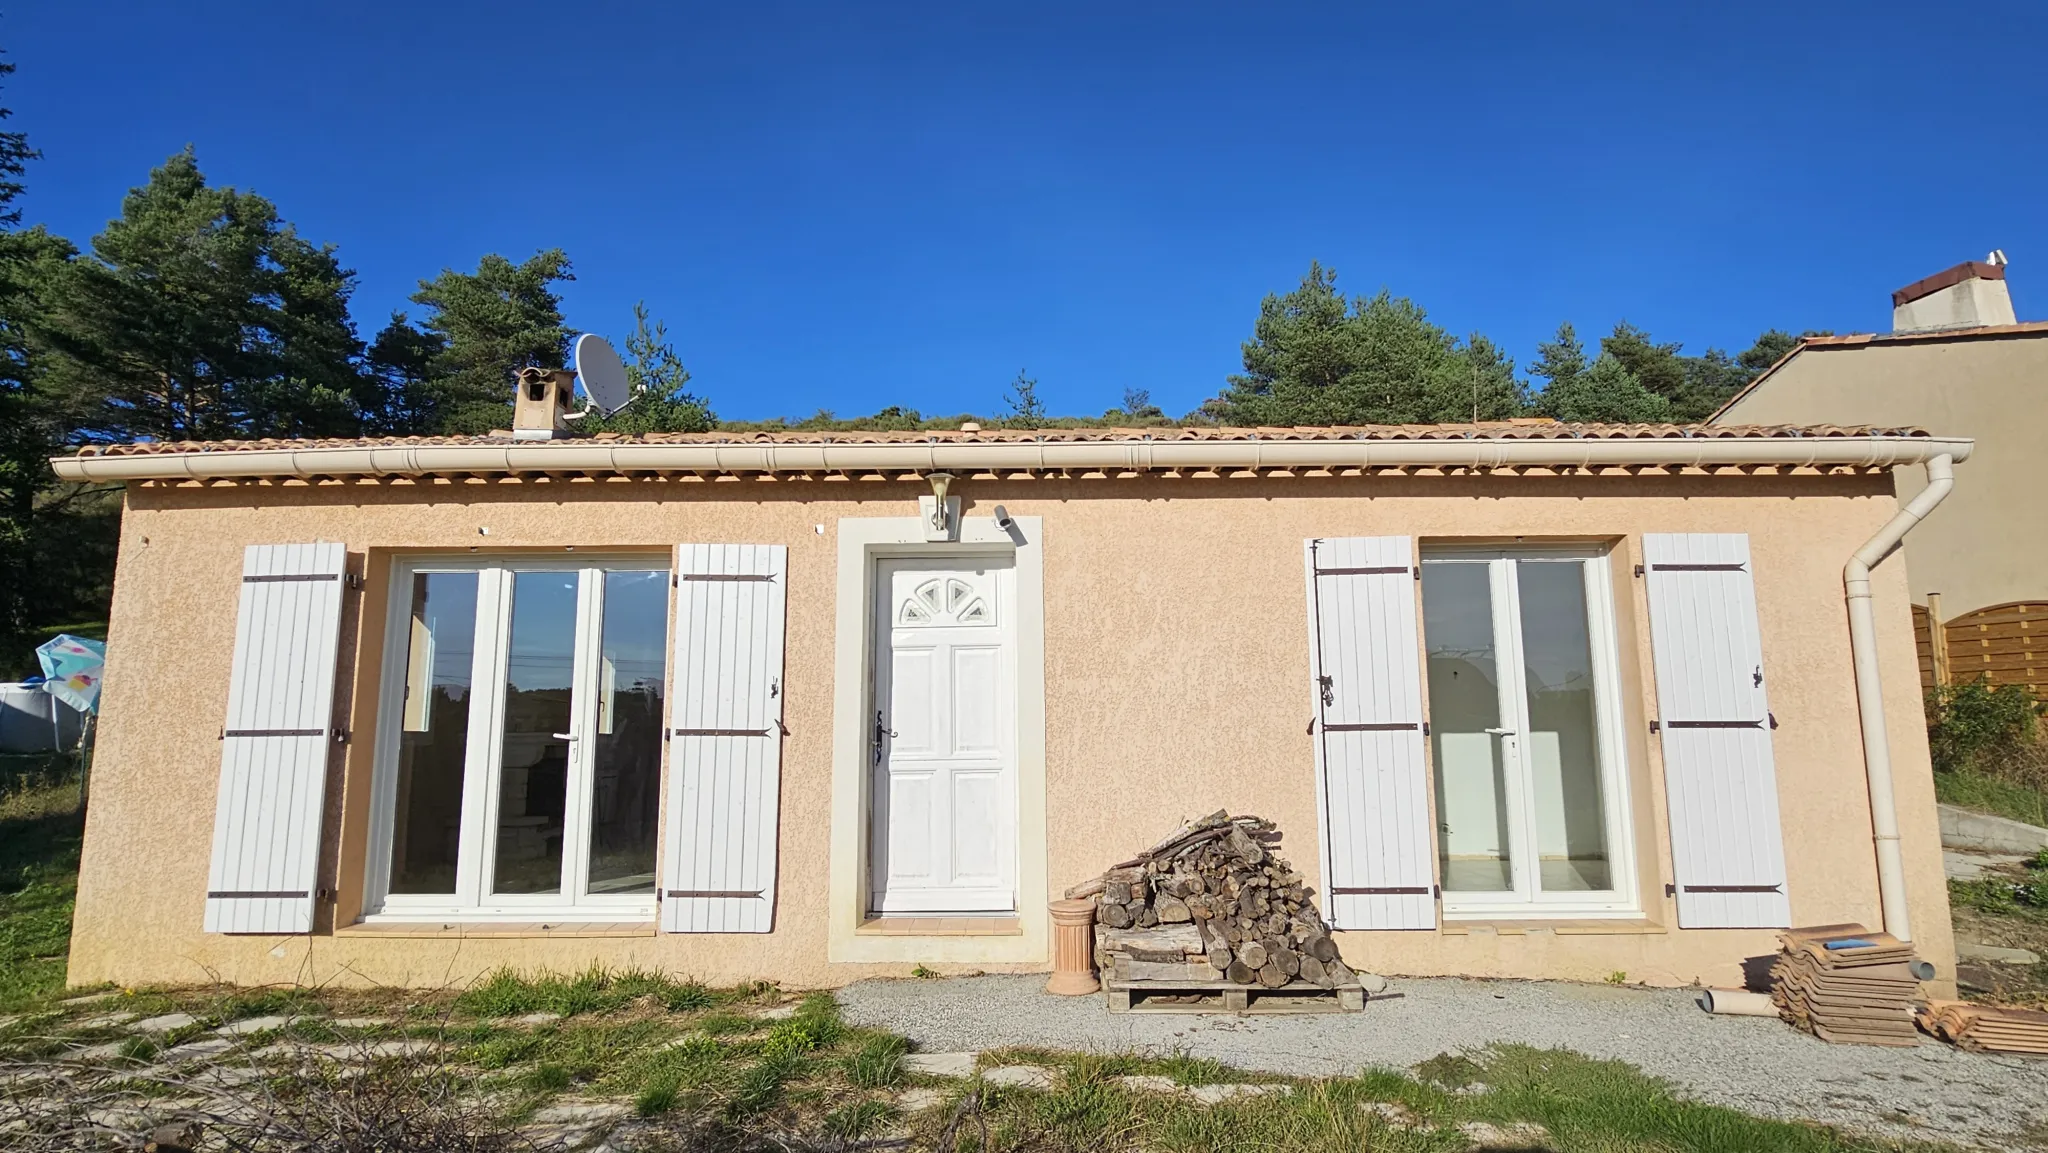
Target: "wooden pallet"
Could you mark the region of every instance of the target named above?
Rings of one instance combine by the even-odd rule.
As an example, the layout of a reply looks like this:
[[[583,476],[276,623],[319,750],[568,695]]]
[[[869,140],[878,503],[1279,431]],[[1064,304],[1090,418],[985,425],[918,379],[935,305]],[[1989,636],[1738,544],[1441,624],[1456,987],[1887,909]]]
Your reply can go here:
[[[1176,980],[1107,980],[1104,989],[1109,1013],[1233,1013],[1243,1015],[1362,1012],[1367,996],[1357,983],[1330,988],[1298,980],[1276,988],[1240,985],[1226,981]]]

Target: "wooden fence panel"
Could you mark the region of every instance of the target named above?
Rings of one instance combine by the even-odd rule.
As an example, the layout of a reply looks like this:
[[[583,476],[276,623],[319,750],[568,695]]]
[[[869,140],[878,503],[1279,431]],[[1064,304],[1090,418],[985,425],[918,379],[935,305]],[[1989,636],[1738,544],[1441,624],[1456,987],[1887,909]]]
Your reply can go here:
[[[1994,685],[2023,684],[2037,697],[2048,698],[2048,602],[2017,602],[1987,607],[1946,621],[1944,632],[1947,643],[1950,681],[1964,684],[1981,676]],[[1917,605],[1912,608],[1923,688],[1931,688],[1935,682],[1929,610]]]

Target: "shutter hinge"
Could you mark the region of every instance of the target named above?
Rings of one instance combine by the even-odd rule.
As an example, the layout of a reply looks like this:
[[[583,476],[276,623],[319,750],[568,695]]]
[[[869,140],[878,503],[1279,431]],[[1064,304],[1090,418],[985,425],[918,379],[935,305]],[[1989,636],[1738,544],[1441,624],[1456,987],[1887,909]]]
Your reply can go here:
[[[332,904],[338,900],[338,890],[330,888],[317,888],[314,894],[315,900]]]
[[[335,742],[339,744],[348,744],[350,737],[350,731],[338,726],[332,729],[332,735]]]
[[[364,580],[361,575],[353,572],[344,573],[344,584],[347,589],[358,592],[362,591],[364,587]]]
[[[1421,732],[1423,736],[1428,737],[1431,732],[1429,722],[1426,720],[1421,723]]]
[[[1433,898],[1440,901],[1442,896],[1442,889],[1440,884],[1434,884],[1432,887]]]
[[[1648,722],[1649,731],[1654,734],[1659,733],[1661,728],[1660,721],[1656,719],[1653,719]]]
[[[1667,883],[1664,887],[1666,898],[1675,897],[1677,889],[1675,883]]]
[[[1421,581],[1423,578],[1423,571],[1419,565],[1416,565],[1413,571],[1415,581]]]
[[[1634,577],[1641,578],[1645,575],[1645,566],[1641,564],[1637,564],[1633,566]]]

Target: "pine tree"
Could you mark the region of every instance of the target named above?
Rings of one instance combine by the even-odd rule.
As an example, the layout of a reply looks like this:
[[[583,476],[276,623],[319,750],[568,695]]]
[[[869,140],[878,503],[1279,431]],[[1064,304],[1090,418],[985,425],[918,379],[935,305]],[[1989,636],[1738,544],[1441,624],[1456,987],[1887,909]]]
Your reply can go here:
[[[1670,401],[1644,388],[1619,359],[1603,354],[1581,372],[1556,378],[1535,397],[1535,411],[1539,415],[1570,423],[1661,423],[1671,419]]]
[[[626,342],[626,373],[631,390],[630,399],[621,410],[609,416],[594,412],[584,419],[584,431],[633,434],[673,432],[707,432],[716,426],[716,418],[707,401],[685,389],[692,376],[668,339],[664,323],[651,320],[644,301],[634,306],[635,329]]]
[[[1256,425],[1324,425],[1449,422],[1500,419],[1520,413],[1524,399],[1510,359],[1476,332],[1463,341],[1429,320],[1420,306],[1384,291],[1348,300],[1336,287],[1336,273],[1317,262],[1293,292],[1263,299],[1252,339],[1241,347],[1245,372],[1231,376],[1222,394],[1203,405],[1205,414],[1226,423]]]
[[[563,368],[572,332],[564,323],[555,283],[574,279],[567,255],[559,249],[549,249],[517,265],[497,254],[484,256],[474,274],[445,269],[433,280],[423,280],[411,300],[429,310],[421,330],[439,343],[429,362],[428,383],[438,432],[480,434],[509,426],[515,373],[522,367]],[[394,332],[394,343],[409,339]]]
[[[47,331],[50,390],[62,397],[81,436],[95,440],[200,440],[244,437],[350,435],[361,428],[358,404],[365,386],[355,360],[361,349],[347,310],[354,274],[340,266],[332,247],[309,244],[261,196],[208,185],[190,149],[170,157],[123,200],[122,214],[94,239],[90,255],[69,263],[52,288]]]

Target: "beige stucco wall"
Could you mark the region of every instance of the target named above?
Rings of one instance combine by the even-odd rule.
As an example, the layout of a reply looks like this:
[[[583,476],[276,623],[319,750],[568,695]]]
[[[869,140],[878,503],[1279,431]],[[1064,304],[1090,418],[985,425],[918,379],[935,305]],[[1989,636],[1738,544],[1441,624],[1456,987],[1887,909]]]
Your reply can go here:
[[[911,967],[826,962],[836,525],[841,517],[909,516],[918,484],[802,481],[653,481],[134,488],[124,523],[104,703],[71,961],[71,981],[462,982],[495,966],[641,965],[720,982],[752,977],[823,986]],[[338,539],[368,564],[368,589],[350,597],[342,656],[355,738],[334,761],[323,868],[344,924],[358,913],[387,550],[483,546],[496,549],[667,547],[678,541],[781,542],[789,547],[786,727],[777,922],[772,935],[420,940],[352,936],[226,937],[200,931],[242,548],[249,544]],[[1737,983],[1741,959],[1774,950],[1770,931],[1679,932],[1663,888],[1670,871],[1660,762],[1643,720],[1655,715],[1642,582],[1632,577],[1642,531],[1749,532],[1772,707],[1794,922],[1878,922],[1879,911],[1840,580],[1842,560],[1892,513],[1890,484],[1880,477],[1396,477],[964,481],[970,518],[997,504],[1043,520],[1048,868],[1055,890],[1156,839],[1181,819],[1222,807],[1277,819],[1295,865],[1313,874],[1318,858],[1301,541],[1312,535],[1612,539],[1645,921],[1630,925],[1342,935],[1351,962],[1381,972],[1689,982]],[[1949,977],[1954,961],[1901,565],[1878,569],[1879,620],[1911,899],[1920,950]]]
[[[1938,510],[1909,537],[1905,550],[1913,600],[1924,605],[1928,592],[1940,593],[1945,618],[2012,601],[2048,601],[2048,533],[2041,499],[2048,490],[2048,332],[2016,335],[1919,339],[1840,346],[1822,344],[1805,347],[1716,420],[1722,424],[1825,424],[1923,427],[1976,440],[1971,458],[1957,468],[1957,486]],[[1901,497],[1909,499],[1925,485],[1924,471],[1915,467],[1896,470]]]

